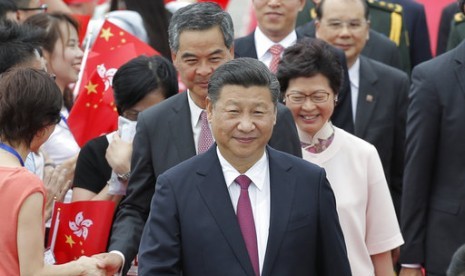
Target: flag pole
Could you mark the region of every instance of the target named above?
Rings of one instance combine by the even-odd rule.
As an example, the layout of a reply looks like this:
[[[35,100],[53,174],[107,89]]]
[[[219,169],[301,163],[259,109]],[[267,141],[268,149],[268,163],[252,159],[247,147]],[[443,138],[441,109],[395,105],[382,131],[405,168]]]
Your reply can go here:
[[[54,252],[54,248],[55,248],[57,234],[59,225],[60,217],[61,208],[58,208],[57,210],[56,221],[55,219],[54,229],[52,235],[51,245],[50,248],[51,252]]]
[[[78,75],[78,79],[76,83],[75,84],[73,91],[73,95],[74,99],[78,96],[79,91],[82,80],[86,65],[88,56],[90,51],[90,46],[92,39],[93,30],[90,30],[89,34],[87,36],[83,57],[80,70]]]

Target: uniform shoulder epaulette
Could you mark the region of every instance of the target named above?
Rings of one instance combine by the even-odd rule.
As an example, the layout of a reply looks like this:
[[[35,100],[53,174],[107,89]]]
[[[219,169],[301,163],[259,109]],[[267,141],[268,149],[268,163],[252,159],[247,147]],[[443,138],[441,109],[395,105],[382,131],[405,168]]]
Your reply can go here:
[[[459,12],[454,15],[454,23],[455,25],[460,24],[464,22],[465,22],[465,15],[461,12]]]
[[[389,3],[384,1],[371,0],[367,0],[367,5],[368,3],[369,8],[374,8],[378,9],[391,13],[397,13],[402,14],[403,10],[403,8],[401,5],[393,3]]]

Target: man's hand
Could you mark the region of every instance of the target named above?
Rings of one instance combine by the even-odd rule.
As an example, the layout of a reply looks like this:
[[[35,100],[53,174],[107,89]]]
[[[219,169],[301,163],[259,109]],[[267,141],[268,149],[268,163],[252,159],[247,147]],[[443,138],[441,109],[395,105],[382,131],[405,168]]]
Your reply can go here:
[[[402,267],[400,271],[399,276],[423,276],[423,274],[421,268],[410,268]]]
[[[107,275],[112,275],[118,272],[122,266],[123,264],[123,259],[118,254],[114,253],[103,253],[91,256],[98,259],[98,263],[97,264],[98,268],[103,269],[105,270]]]

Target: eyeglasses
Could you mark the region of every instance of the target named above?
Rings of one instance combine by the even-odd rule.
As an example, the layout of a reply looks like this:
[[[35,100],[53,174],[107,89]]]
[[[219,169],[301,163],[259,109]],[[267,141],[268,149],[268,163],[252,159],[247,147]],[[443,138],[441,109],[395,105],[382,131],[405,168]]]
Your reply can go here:
[[[330,93],[321,91],[317,91],[309,95],[306,95],[302,93],[293,93],[286,95],[287,98],[291,103],[296,104],[304,104],[308,96],[313,103],[322,103],[326,102],[329,98]]]
[[[333,31],[338,31],[342,30],[345,25],[350,31],[356,32],[359,31],[364,27],[367,22],[367,20],[361,20],[355,19],[353,20],[346,21],[338,20],[331,20],[326,22],[325,25],[326,25]]]
[[[18,10],[27,11],[37,11],[46,12],[48,8],[48,5],[47,4],[43,4],[38,7],[18,7]]]

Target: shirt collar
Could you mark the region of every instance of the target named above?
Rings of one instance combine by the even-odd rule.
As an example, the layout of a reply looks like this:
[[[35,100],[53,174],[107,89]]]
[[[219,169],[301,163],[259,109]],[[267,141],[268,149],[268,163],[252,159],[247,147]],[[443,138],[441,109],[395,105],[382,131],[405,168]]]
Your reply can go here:
[[[266,179],[266,175],[262,172],[269,171],[265,169],[269,166],[267,153],[265,149],[264,153],[260,159],[247,171],[243,174],[249,177],[254,185],[260,190],[262,190]],[[220,164],[222,168],[224,177],[225,177],[226,184],[228,188],[233,184],[235,179],[241,174],[223,157],[218,147],[216,149]]]
[[[258,26],[257,26],[254,33],[255,44],[257,53],[257,58],[262,61],[263,56],[266,54],[270,47],[276,44],[279,44],[285,48],[294,45],[297,39],[297,36],[295,31],[293,31],[289,34],[284,39],[277,43],[272,41],[262,32]]]
[[[349,77],[351,84],[357,88],[359,88],[360,70],[360,58],[357,58],[357,59],[354,64],[350,67],[348,71]]]
[[[203,110],[198,106],[195,103],[191,98],[189,89],[187,91],[188,95],[187,95],[189,107],[190,108],[191,120],[191,124],[193,129],[196,127],[200,120],[200,115]]]
[[[298,126],[297,128],[299,137],[301,142],[308,144],[311,146],[319,143],[319,139],[325,140],[329,138],[334,132],[334,128],[331,122],[327,121],[323,126],[313,137],[309,135],[309,134],[305,132],[300,130]]]

